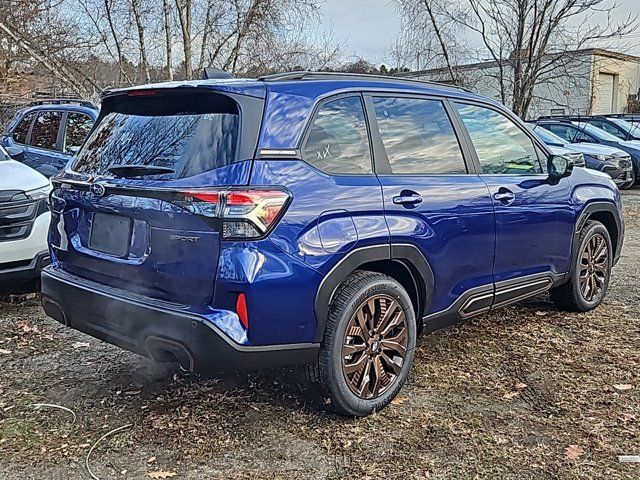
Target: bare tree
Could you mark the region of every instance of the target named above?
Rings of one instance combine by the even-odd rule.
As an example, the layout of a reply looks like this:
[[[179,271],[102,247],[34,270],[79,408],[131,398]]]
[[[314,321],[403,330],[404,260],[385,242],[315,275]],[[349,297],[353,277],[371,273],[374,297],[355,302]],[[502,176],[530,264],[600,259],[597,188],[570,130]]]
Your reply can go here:
[[[613,22],[611,14],[617,6],[605,0],[465,0],[461,3],[455,0],[420,0],[421,9],[411,11],[419,18],[425,19],[438,42],[439,48],[452,81],[457,83],[461,81],[455,67],[450,60],[452,51],[449,42],[442,36],[442,32],[452,25],[465,35],[474,35],[480,38],[483,46],[482,53],[489,55],[494,64],[493,75],[498,84],[500,99],[516,113],[525,117],[533,99],[535,87],[567,74],[580,58],[573,52],[594,45],[596,41],[601,45],[610,40],[632,32],[636,29],[637,17],[631,15],[620,22]],[[408,12],[409,5],[415,8],[415,3],[410,0],[397,0],[402,11]],[[601,23],[596,22],[595,14],[606,19]]]

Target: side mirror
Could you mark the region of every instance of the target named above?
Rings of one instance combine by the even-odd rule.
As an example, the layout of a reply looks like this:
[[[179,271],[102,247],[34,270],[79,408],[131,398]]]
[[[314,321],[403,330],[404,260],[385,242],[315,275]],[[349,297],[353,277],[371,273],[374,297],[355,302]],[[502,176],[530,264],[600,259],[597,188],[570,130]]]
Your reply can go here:
[[[76,155],[80,150],[80,146],[69,146],[66,148],[67,152],[65,153],[72,155]]]
[[[25,151],[22,147],[16,146],[8,146],[10,147],[5,147],[5,149],[11,158],[17,161],[23,162],[24,158]]]
[[[573,161],[566,157],[557,155],[554,155],[549,158],[548,163],[548,167],[549,177],[552,179],[559,179],[570,176],[573,170]]]

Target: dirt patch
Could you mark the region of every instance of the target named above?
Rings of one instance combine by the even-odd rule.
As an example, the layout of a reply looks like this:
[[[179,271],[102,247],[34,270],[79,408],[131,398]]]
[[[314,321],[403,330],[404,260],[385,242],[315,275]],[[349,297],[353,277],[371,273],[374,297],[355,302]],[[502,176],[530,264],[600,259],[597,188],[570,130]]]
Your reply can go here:
[[[640,464],[619,463],[617,455],[640,455],[640,191],[623,193],[627,226],[624,253],[614,272],[610,293],[604,305],[587,315],[557,312],[545,296],[421,338],[409,381],[393,405],[381,413],[358,421],[329,415],[316,406],[301,371],[290,369],[204,379],[181,375],[173,366],[159,365],[65,328],[45,317],[36,299],[0,307],[0,479],[89,479],[83,462],[90,447],[104,433],[130,423],[133,427],[100,443],[91,457],[91,467],[101,479],[143,479],[153,472],[176,473],[175,479],[225,478],[372,478],[631,479],[640,478]],[[65,405],[76,413],[77,421],[65,410],[32,407],[35,402]]]

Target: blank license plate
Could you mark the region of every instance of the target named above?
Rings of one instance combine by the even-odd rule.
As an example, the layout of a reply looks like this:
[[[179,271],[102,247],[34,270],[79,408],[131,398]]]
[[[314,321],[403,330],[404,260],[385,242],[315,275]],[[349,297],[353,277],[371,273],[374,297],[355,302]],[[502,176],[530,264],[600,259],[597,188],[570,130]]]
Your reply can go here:
[[[89,247],[94,250],[105,253],[117,256],[124,257],[128,255],[132,229],[132,224],[131,219],[127,217],[103,213],[95,213],[92,224],[89,242]]]

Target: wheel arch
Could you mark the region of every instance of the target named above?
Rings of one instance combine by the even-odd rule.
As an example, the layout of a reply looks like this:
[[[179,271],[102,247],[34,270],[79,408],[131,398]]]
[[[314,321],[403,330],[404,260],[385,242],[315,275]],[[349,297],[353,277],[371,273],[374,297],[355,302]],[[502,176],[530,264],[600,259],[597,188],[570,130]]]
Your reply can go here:
[[[315,300],[315,311],[317,323],[315,341],[322,341],[330,305],[338,287],[352,272],[359,270],[367,270],[385,274],[399,282],[411,297],[414,306],[418,331],[422,328],[422,318],[426,313],[431,301],[434,282],[433,272],[427,260],[417,247],[409,244],[395,245],[391,246],[387,244],[365,247],[351,251],[334,266],[329,273],[325,276],[318,289]]]
[[[572,248],[573,253],[578,248],[577,241],[581,232],[588,220],[594,220],[603,224],[609,233],[614,249],[614,264],[618,260],[621,252],[624,234],[624,227],[620,212],[615,204],[611,202],[597,201],[586,205],[582,211],[576,223]]]

